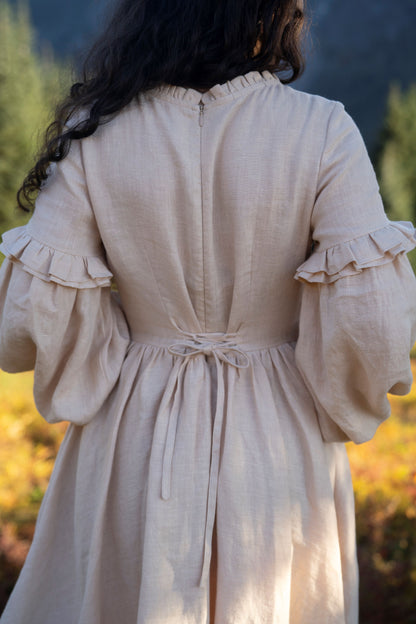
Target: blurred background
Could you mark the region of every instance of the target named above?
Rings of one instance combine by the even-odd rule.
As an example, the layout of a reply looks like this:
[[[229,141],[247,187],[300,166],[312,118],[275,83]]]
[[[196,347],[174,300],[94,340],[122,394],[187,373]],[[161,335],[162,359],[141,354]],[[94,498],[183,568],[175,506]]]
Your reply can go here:
[[[357,0],[308,0],[310,24],[306,47],[308,62],[305,74],[294,87],[342,101],[361,130],[378,176],[387,212],[392,219],[416,221],[416,0],[376,0],[369,2]],[[83,50],[103,22],[108,2],[97,0],[72,0],[63,4],[52,0],[31,0],[25,3],[11,0],[0,0],[0,232],[21,224],[27,220],[15,210],[15,194],[37,151],[41,134],[59,97],[75,79],[73,67],[80,67]],[[374,440],[359,446],[348,445],[355,491],[361,586],[361,624],[416,624],[416,390],[415,386],[406,398],[391,397],[392,417],[381,426]],[[0,372],[0,613],[10,593],[29,548],[38,511],[66,425],[47,425],[36,411],[32,398],[33,374],[8,375]],[[409,257],[416,268],[416,256],[414,251]]]

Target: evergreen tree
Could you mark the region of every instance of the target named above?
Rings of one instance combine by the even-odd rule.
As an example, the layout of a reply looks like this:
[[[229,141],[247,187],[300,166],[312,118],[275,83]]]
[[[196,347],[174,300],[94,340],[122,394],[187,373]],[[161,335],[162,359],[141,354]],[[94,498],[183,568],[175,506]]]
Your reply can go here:
[[[60,82],[61,72],[51,55],[41,54],[35,49],[34,35],[27,8],[23,4],[14,10],[6,0],[0,0],[0,198],[0,232],[28,220],[16,208],[15,194],[32,163],[39,146],[38,141],[47,124],[53,101],[61,93]]]
[[[388,101],[388,107],[378,166],[378,170],[381,190],[389,216],[393,219],[416,221],[416,85],[412,85],[406,92],[402,92],[397,86],[392,87]]]

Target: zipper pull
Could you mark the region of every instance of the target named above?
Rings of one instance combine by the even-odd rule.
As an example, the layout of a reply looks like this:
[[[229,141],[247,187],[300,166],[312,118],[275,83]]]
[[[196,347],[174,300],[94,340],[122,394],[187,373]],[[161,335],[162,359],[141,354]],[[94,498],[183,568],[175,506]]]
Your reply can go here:
[[[199,126],[202,127],[204,122],[204,110],[205,106],[203,102],[201,101],[199,104]]]

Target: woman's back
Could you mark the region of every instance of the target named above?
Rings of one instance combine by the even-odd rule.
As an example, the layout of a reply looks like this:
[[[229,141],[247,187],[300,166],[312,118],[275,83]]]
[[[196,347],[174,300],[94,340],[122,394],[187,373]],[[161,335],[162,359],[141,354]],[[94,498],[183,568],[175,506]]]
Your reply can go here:
[[[329,174],[335,177],[348,159],[361,161],[353,164],[356,189],[336,182],[329,191],[335,195],[340,189],[347,196],[335,199],[350,213],[344,216],[346,230],[323,245],[327,247],[367,233],[367,226],[355,204],[357,191],[370,180],[374,187],[374,212],[382,206],[360,136],[339,104],[285,87],[274,74],[253,72],[201,94],[191,89],[167,86],[151,91],[122,111],[114,120],[102,126],[93,136],[72,147],[72,154],[62,166],[71,196],[63,196],[61,184],[43,192],[42,205],[32,220],[33,235],[40,241],[46,226],[49,230],[59,202],[64,205],[69,224],[66,231],[61,220],[56,220],[56,247],[84,255],[88,252],[91,233],[84,226],[85,220],[96,220],[111,270],[115,276],[132,336],[142,332],[172,334],[170,319],[186,319],[187,328],[193,331],[241,331],[247,342],[281,343],[297,339],[301,284],[293,279],[296,269],[311,251],[311,217],[318,192]],[[338,151],[323,162],[329,124],[336,126]],[[377,217],[381,227],[386,223],[382,208]],[[79,214],[79,227],[75,234],[73,224]],[[78,181],[79,195],[73,196]],[[350,175],[346,164],[343,176]],[[370,229],[376,229],[377,223],[371,222]]]
[[[305,257],[310,235],[308,223],[314,200],[319,160],[331,105],[322,100],[302,96],[282,86],[275,75],[253,72],[202,94],[194,90],[177,87],[163,87],[145,96],[141,105],[133,104],[111,125],[84,143],[84,160],[92,201],[100,207],[97,220],[111,266],[115,273],[132,330],[154,332],[154,327],[171,332],[169,317],[186,320],[186,326],[194,331],[241,331],[248,342],[260,341],[265,344],[294,340],[296,336],[300,285],[292,279],[295,270]],[[125,256],[121,259],[119,245],[112,245],[115,227],[125,242]],[[114,175],[114,160],[123,167],[123,178]],[[148,307],[139,304],[144,290],[147,294]]]

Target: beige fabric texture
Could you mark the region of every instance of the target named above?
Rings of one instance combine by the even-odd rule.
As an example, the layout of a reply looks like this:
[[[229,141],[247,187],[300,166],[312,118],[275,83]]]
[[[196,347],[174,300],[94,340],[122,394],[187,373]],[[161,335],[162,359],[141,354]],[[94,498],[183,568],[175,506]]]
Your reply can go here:
[[[384,212],[375,176],[360,134],[341,104],[294,90],[269,73],[251,72],[204,92],[168,85],[144,94],[87,139],[73,143],[68,157],[54,168],[28,225],[4,233],[1,250],[7,257],[0,272],[0,367],[9,372],[35,369],[34,394],[38,410],[49,423],[70,420],[40,512],[31,551],[0,623],[10,624],[357,624],[358,596],[353,494],[344,441],[366,442],[390,413],[386,393],[407,394],[412,380],[408,353],[416,337],[416,285],[406,254],[416,244],[414,227],[408,222],[390,223]],[[118,296],[109,288],[112,275],[118,286]]]

